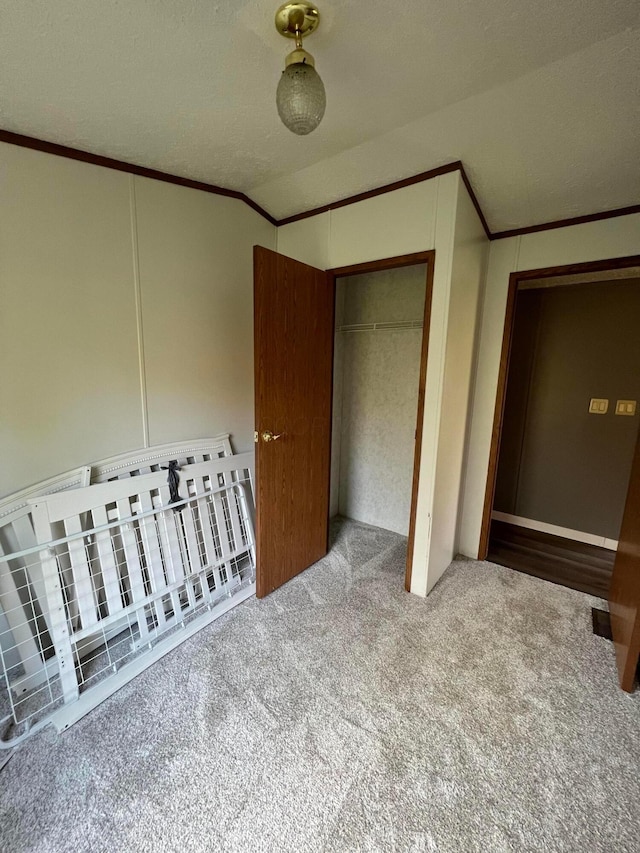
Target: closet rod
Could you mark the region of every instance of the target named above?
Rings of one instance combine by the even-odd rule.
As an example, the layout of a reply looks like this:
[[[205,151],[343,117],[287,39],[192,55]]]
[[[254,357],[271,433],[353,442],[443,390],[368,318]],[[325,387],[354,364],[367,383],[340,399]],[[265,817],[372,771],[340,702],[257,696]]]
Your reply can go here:
[[[338,332],[374,331],[393,330],[410,330],[423,328],[423,323],[420,319],[415,321],[403,321],[357,324],[348,324],[338,327]]]

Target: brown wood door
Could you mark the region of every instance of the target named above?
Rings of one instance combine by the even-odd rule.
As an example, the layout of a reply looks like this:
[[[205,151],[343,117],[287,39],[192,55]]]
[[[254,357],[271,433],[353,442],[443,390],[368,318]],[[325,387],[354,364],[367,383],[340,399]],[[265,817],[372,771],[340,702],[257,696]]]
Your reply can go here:
[[[629,485],[609,595],[609,605],[612,635],[615,647],[620,682],[622,689],[629,692],[633,690],[640,650],[640,434],[639,432],[632,466]]]
[[[334,286],[327,273],[256,245],[254,249],[254,288],[256,483],[257,596],[262,598],[324,556],[327,552],[330,470],[334,304]],[[272,440],[264,440],[268,432],[275,436]]]

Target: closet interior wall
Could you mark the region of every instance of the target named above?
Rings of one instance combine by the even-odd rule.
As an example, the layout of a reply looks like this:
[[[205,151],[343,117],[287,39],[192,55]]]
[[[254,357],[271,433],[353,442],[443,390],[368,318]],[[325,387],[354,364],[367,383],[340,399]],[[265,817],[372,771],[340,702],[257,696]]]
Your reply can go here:
[[[336,305],[331,496],[331,516],[340,515],[403,534],[408,535],[414,457],[423,315],[426,286],[426,264],[343,277],[336,280]]]

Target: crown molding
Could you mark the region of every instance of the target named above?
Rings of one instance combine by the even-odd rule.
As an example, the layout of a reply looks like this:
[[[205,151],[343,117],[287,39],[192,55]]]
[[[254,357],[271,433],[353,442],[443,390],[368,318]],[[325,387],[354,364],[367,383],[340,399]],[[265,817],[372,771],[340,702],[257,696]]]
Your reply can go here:
[[[334,202],[286,217],[278,221],[279,226],[288,224],[332,210],[366,200],[373,197],[395,191],[414,184],[430,180],[440,175],[456,171],[463,171],[463,165],[461,161],[456,161],[422,173],[353,195]],[[473,194],[475,208],[480,208]]]
[[[447,173],[459,171],[488,239],[496,240],[633,214],[640,213],[640,204],[513,229],[491,232],[481,207],[462,162],[458,160],[419,174],[280,219],[275,218],[243,192],[183,177],[29,136],[0,129],[0,142],[14,145],[103,167],[239,200],[246,204],[274,226],[282,226],[329,211],[428,180]]]
[[[640,204],[569,218],[562,219],[530,226],[497,232],[493,233],[490,239],[495,240],[560,228],[637,213],[640,213]]]
[[[196,189],[213,194],[237,199],[244,202],[273,225],[277,225],[275,218],[242,192],[171,174],[63,145],[0,129],[0,142],[18,146],[82,162],[190,188]]]

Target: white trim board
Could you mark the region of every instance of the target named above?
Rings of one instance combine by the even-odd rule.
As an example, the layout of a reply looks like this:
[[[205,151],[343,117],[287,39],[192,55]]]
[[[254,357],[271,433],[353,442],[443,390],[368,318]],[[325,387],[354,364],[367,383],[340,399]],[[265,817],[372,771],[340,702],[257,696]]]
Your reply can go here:
[[[491,518],[495,520],[553,535],[576,541],[601,547],[609,550],[616,551],[618,547],[618,541],[604,537],[563,527],[540,521],[530,519],[493,510]]]

